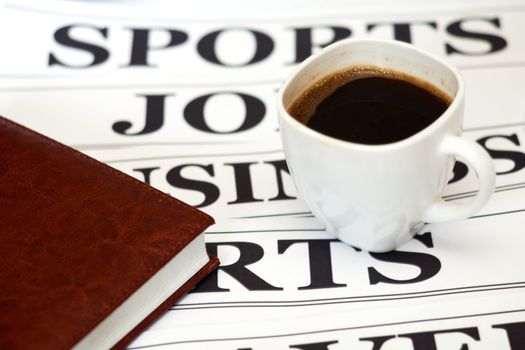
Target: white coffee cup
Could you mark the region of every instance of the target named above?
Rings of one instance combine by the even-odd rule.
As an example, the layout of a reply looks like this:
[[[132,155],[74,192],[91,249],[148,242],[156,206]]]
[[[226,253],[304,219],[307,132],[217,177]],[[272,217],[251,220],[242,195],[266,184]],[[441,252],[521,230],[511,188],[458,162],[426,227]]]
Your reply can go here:
[[[369,251],[384,252],[397,248],[422,229],[424,224],[465,219],[480,210],[490,197],[494,189],[495,173],[492,161],[486,151],[475,142],[459,137],[462,131],[464,99],[464,82],[458,71],[442,60],[411,45],[396,41],[348,39],[332,44],[303,62],[285,82],[278,94],[278,115],[286,160],[299,192],[316,217],[324,223],[328,231],[346,243]],[[407,74],[429,83],[450,97],[452,102],[446,111],[434,122],[414,135],[397,142],[379,145],[368,145],[349,142],[330,137],[311,129],[295,119],[288,112],[291,104],[316,81],[333,73],[354,66],[373,66]],[[461,157],[476,171],[479,183],[479,190],[476,196],[466,203],[445,202],[441,196],[453,169],[455,156]]]

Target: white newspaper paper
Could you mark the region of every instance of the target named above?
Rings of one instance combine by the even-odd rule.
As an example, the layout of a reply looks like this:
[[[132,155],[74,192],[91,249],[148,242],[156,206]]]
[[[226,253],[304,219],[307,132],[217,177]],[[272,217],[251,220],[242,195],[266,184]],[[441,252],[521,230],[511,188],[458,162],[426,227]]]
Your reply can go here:
[[[306,1],[308,11],[288,5],[272,14],[268,10],[236,11],[237,3],[223,4],[222,12],[204,7],[188,16],[169,7],[170,12],[147,4],[97,3],[54,1],[0,1],[0,114],[69,145],[189,203],[214,216],[218,223],[207,232],[207,248],[221,259],[221,267],[129,345],[133,349],[237,349],[370,350],[525,349],[525,152],[525,4],[518,1],[418,3],[398,8],[392,4],[373,9],[365,4],[332,1],[321,4]],[[407,41],[447,59],[461,70],[467,85],[464,137],[479,142],[492,156],[497,174],[495,194],[485,208],[469,219],[453,223],[426,225],[418,236],[393,253],[370,254],[341,243],[328,234],[299,197],[284,160],[275,109],[275,94],[281,83],[300,61],[329,43],[348,37],[392,38]],[[469,200],[477,191],[477,176],[459,160],[443,198],[453,201]]]

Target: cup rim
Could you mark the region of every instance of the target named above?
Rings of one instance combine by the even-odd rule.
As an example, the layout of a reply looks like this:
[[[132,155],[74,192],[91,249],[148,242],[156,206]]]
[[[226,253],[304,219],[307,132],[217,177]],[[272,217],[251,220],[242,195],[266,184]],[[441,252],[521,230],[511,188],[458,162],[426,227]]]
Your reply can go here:
[[[446,61],[439,57],[410,44],[396,40],[376,39],[360,39],[350,38],[339,41],[324,48],[317,53],[312,55],[305,60],[285,79],[278,92],[277,97],[278,113],[279,121],[285,121],[307,136],[316,138],[320,141],[335,146],[357,150],[372,152],[381,152],[401,148],[417,142],[428,137],[443,126],[451,117],[460,106],[464,98],[464,80],[459,70]],[[386,45],[416,52],[416,53],[436,62],[451,71],[457,81],[457,91],[447,109],[436,120],[426,127],[415,134],[401,140],[385,144],[362,144],[343,140],[326,135],[310,128],[298,121],[290,115],[284,105],[284,94],[287,89],[294,78],[311,64],[318,60],[320,56],[325,55],[344,46],[360,45],[362,44]]]

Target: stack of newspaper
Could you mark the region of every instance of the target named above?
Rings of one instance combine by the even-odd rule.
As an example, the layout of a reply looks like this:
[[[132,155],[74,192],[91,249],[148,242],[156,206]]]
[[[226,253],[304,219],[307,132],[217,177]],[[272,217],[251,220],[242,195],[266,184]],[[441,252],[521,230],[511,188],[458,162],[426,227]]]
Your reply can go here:
[[[149,4],[15,0],[0,2],[0,114],[67,144],[211,214],[218,223],[207,232],[208,250],[219,255],[222,266],[131,344],[130,349],[240,349],[365,350],[525,349],[525,132],[525,4],[521,1],[450,2],[447,6],[417,2],[409,7],[363,8],[345,1],[309,6],[308,11],[290,7],[274,12],[238,9],[239,3],[221,3],[221,14],[205,7],[186,16],[172,5],[170,12]],[[464,136],[483,145],[493,158],[497,174],[496,190],[490,202],[475,216],[459,222],[428,225],[415,238],[394,252],[383,254],[368,253],[343,244],[328,234],[297,194],[282,151],[275,107],[276,92],[284,78],[304,59],[329,43],[349,37],[391,38],[408,42],[443,57],[458,67],[466,79],[467,93]],[[468,201],[477,191],[476,175],[459,159],[445,194],[447,201]]]

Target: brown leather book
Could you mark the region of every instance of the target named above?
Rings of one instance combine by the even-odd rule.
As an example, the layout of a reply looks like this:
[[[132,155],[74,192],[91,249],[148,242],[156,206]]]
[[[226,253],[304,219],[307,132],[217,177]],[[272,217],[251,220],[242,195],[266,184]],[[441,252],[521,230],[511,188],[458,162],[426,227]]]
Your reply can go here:
[[[122,348],[151,322],[219,264],[217,258],[207,256],[203,231],[214,222],[208,215],[135,179],[70,148],[1,117],[0,119],[0,349],[95,349]]]

